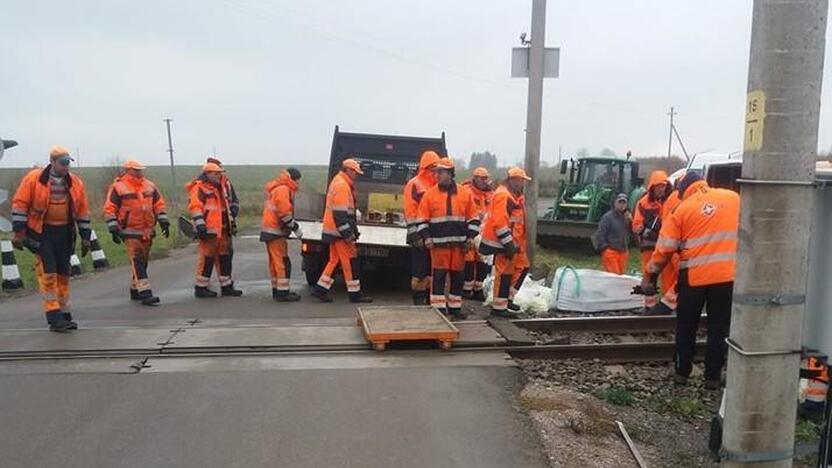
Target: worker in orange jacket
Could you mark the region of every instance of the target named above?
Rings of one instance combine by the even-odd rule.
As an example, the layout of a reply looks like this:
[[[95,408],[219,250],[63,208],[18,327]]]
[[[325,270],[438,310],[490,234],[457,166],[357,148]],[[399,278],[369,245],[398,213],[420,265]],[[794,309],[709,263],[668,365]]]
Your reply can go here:
[[[662,207],[672,188],[669,183],[667,173],[662,170],[655,170],[650,175],[648,182],[647,190],[637,202],[633,213],[632,230],[637,240],[641,254],[642,276],[649,276],[647,268],[658,238],[662,223]],[[658,302],[658,295],[644,295],[644,308],[648,310],[656,306]]]
[[[463,298],[479,301],[485,301],[483,289],[483,283],[488,274],[490,267],[483,256],[475,249],[470,249],[466,252],[465,265],[465,280],[463,288]],[[485,167],[479,167],[473,170],[472,179],[461,184],[470,191],[478,214],[478,219],[483,222],[490,208],[491,200],[494,194],[489,173]]]
[[[168,238],[170,234],[170,225],[164,199],[155,184],[143,176],[145,167],[137,160],[128,160],[123,164],[124,174],[115,179],[109,189],[103,210],[105,219],[114,244],[124,243],[131,266],[132,278],[130,292],[131,300],[141,301],[143,305],[155,305],[161,300],[152,293],[147,271],[150,252],[157,222],[163,235]]]
[[[76,230],[81,239],[81,255],[86,256],[90,249],[91,224],[88,200],[83,181],[69,170],[72,159],[68,150],[61,146],[53,146],[50,151],[50,164],[42,169],[33,169],[23,177],[13,198],[12,207],[12,227],[14,232],[13,245],[20,250],[26,248],[35,254],[35,265],[43,307],[50,331],[63,332],[79,328],[70,311],[69,297],[70,259],[75,250]]]
[[[491,315],[511,318],[520,308],[513,303],[513,298],[522,285],[530,266],[527,254],[526,233],[526,221],[524,189],[526,182],[531,180],[522,168],[512,166],[508,172],[508,177],[496,190],[493,196],[490,209],[483,226],[479,252],[484,255],[494,255],[493,275],[494,279]]]
[[[361,293],[360,266],[356,243],[360,235],[357,227],[355,181],[364,173],[358,162],[353,159],[345,159],[338,174],[334,176],[328,187],[322,230],[322,241],[329,245],[329,260],[312,292],[313,296],[324,302],[333,302],[329,292],[334,281],[333,276],[336,268],[340,266],[344,277],[350,301],[354,303],[370,303],[373,299]]]
[[[642,288],[655,288],[656,278],[677,251],[680,259],[678,286],[679,293],[677,315],[675,371],[674,381],[680,385],[686,384],[692,368],[698,322],[703,308],[707,307],[708,321],[708,334],[705,364],[705,386],[709,389],[719,389],[722,368],[725,360],[726,346],[724,341],[729,328],[738,237],[740,199],[738,194],[730,190],[711,188],[696,172],[688,172],[679,184],[678,189],[682,202],[665,221],[648,267],[651,275],[642,279]]]
[[[407,226],[407,234],[406,241],[411,247],[411,288],[414,305],[425,305],[429,304],[428,293],[430,285],[430,275],[431,267],[429,251],[425,247],[422,237],[416,234],[416,229],[425,221],[418,216],[419,204],[425,192],[436,184],[436,178],[433,170],[440,157],[435,151],[429,150],[422,153],[417,174],[408,181],[404,187],[403,192],[404,215]]]
[[[262,215],[260,241],[265,242],[271,279],[273,299],[279,302],[294,302],[300,300],[300,295],[290,290],[291,262],[288,253],[287,239],[293,232],[297,238],[302,238],[302,229],[294,218],[294,197],[298,190],[301,174],[296,168],[289,168],[281,172],[278,177],[267,184],[265,188],[266,195]]]
[[[679,270],[679,253],[674,253],[668,263],[662,270],[659,277],[660,281],[661,300],[652,308],[647,310],[647,315],[667,315],[676,310],[678,297],[677,285]],[[667,219],[670,215],[681,203],[678,190],[674,189],[662,205],[662,219]],[[681,181],[680,177],[677,182]]]
[[[480,223],[477,210],[469,190],[455,182],[454,177],[455,173],[453,159],[443,158],[436,163],[435,168],[437,184],[426,192],[419,205],[419,218],[425,221],[417,227],[417,235],[421,236],[430,252],[432,270],[431,279],[430,304],[455,319],[465,318],[461,311],[464,280],[464,272],[466,252],[475,248],[473,240],[479,233]]]
[[[199,243],[199,254],[197,264],[194,295],[199,298],[214,298],[218,294],[208,288],[215,263],[218,259],[218,276],[221,289],[221,295],[234,297],[242,295],[242,291],[234,288],[234,283],[231,274],[232,269],[231,248],[231,213],[221,185],[223,169],[215,163],[206,163],[200,176],[185,186],[189,194],[189,210]]]
[[[233,269],[233,258],[234,254],[233,243],[233,237],[237,235],[237,219],[239,215],[240,205],[238,197],[233,184],[227,174],[221,161],[215,156],[208,156],[205,163],[212,163],[217,165],[222,171],[219,184],[225,204],[228,208],[228,219],[230,235],[227,240],[228,245],[229,267]],[[215,259],[215,270],[220,271],[220,259],[218,255]]]

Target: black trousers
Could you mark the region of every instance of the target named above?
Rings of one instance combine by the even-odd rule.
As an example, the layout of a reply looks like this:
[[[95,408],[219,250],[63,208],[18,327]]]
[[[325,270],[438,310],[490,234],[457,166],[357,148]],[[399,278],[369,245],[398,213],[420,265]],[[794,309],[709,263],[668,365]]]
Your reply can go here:
[[[694,287],[687,284],[686,275],[680,271],[677,317],[676,340],[675,371],[677,375],[687,377],[691,374],[698,324],[704,306],[707,311],[707,348],[705,362],[705,379],[716,380],[720,378],[722,369],[725,363],[727,348],[725,341],[729,331],[733,288],[733,282]]]

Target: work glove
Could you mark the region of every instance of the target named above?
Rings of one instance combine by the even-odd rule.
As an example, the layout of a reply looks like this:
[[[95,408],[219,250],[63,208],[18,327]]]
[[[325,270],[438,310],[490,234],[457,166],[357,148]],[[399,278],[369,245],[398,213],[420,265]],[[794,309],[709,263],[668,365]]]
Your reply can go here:
[[[303,233],[302,229],[299,224],[294,231],[296,238],[301,239],[303,238]]]
[[[424,239],[420,237],[416,237],[412,242],[412,247],[422,249],[420,248],[425,248],[425,244]]]
[[[119,230],[115,228],[114,228],[110,230],[111,238],[112,236],[112,241],[116,244],[121,244],[123,240],[122,236]]]
[[[504,254],[508,257],[512,257],[516,254],[518,250],[518,246],[513,242],[509,242],[511,243],[506,244],[504,248],[505,249]]]
[[[201,240],[207,239],[208,235],[207,227],[204,224],[200,224],[196,226],[196,237]]]
[[[162,234],[165,238],[169,238],[170,234],[170,223],[164,220],[159,222],[160,228],[160,230]]]
[[[232,205],[230,208],[230,212],[233,218],[237,218],[239,214],[240,209],[238,205]]]
[[[24,238],[22,237],[14,237],[11,242],[12,242],[13,247],[18,250],[23,250],[24,246]]]
[[[643,285],[640,284],[632,288],[631,294],[638,295],[653,296],[657,294],[657,290],[656,286],[651,284]]]
[[[82,239],[81,244],[81,256],[85,258],[90,251],[91,245],[91,241],[87,239]]]
[[[21,245],[34,254],[39,254],[40,249],[41,245],[39,241],[26,237],[21,239]]]

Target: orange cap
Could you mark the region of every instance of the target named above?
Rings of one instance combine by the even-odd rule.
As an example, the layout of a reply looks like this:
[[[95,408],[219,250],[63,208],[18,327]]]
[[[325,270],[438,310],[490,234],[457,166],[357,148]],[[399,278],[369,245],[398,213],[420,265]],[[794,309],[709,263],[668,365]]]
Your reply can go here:
[[[483,167],[477,167],[473,172],[473,176],[476,177],[486,177],[486,178],[490,177],[490,175],[487,169]]]
[[[445,158],[441,158],[436,162],[435,169],[440,170],[438,169],[447,170],[453,170],[455,166],[453,160],[449,157]]]
[[[432,168],[440,160],[440,156],[436,152],[432,150],[427,150],[422,153],[420,160],[419,168],[422,170]]]
[[[70,153],[68,149],[64,147],[59,145],[54,145],[50,150],[49,155],[51,159],[58,158],[64,156],[68,156]]]
[[[508,178],[521,178],[528,181],[532,180],[526,173],[522,168],[515,166],[508,169]]]
[[[353,159],[345,159],[342,163],[342,169],[351,169],[358,173],[359,174],[363,175],[364,173],[360,166],[358,162]]]
[[[205,163],[202,168],[203,172],[224,172],[224,170],[218,165],[214,163]]]
[[[206,163],[212,163],[217,165],[221,167],[223,166],[220,160],[215,157],[211,156],[210,156],[206,158]]]
[[[126,170],[130,169],[139,170],[144,170],[146,167],[139,162],[139,161],[134,159],[130,159],[130,160],[125,161],[122,166]]]

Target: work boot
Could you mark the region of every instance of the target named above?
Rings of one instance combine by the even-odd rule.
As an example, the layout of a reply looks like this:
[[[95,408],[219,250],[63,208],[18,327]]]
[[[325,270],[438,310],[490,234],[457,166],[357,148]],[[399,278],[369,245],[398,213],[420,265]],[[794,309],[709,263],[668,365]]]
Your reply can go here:
[[[688,377],[683,376],[678,374],[674,374],[673,379],[674,384],[678,386],[687,386],[688,382]]]
[[[473,291],[471,290],[463,290],[462,297],[464,300],[468,300],[472,299],[473,295]]]
[[[507,306],[509,310],[514,312],[518,312],[521,310],[520,306],[517,305],[511,300],[510,299]]]
[[[360,292],[349,292],[349,298],[350,302],[355,303],[372,303],[373,299],[371,297],[367,296]]]
[[[278,302],[296,302],[300,300],[301,296],[295,292],[287,291],[282,292],[284,293],[279,293],[273,298]]]
[[[414,291],[413,294],[413,305],[429,305],[429,294],[424,291]]]
[[[151,294],[141,300],[141,304],[147,306],[153,306],[157,305],[160,301],[160,298]]]
[[[322,288],[315,286],[312,290],[311,295],[316,298],[325,303],[329,303],[333,302],[333,298],[330,296],[328,291]]]
[[[673,313],[673,309],[661,302],[645,310],[644,315],[650,315],[648,316],[659,315],[670,315]]]
[[[467,319],[467,315],[463,313],[461,309],[455,308],[451,308],[453,309],[448,309],[448,316],[450,320],[455,321],[459,321]]]
[[[228,296],[231,297],[238,297],[242,295],[243,291],[234,288],[234,284],[232,283],[221,287],[221,295],[224,297]]]
[[[721,387],[721,383],[720,379],[705,379],[704,386],[705,390],[717,390]]]
[[[134,301],[137,301],[142,299],[139,295],[139,293],[137,289],[131,288],[130,291],[130,299]]]
[[[471,300],[481,302],[485,302],[486,298],[483,290],[476,290],[472,292]]]
[[[65,317],[63,313],[59,310],[54,311],[46,312],[46,318],[49,325],[49,331],[63,333],[65,333],[71,330],[69,321]]]
[[[199,286],[195,286],[194,293],[195,297],[200,298],[217,298],[217,293],[211,290],[206,287]]]
[[[75,321],[74,323],[71,313],[67,312],[62,312],[64,318],[68,323],[68,329],[72,330],[76,330],[78,329],[78,325]]]
[[[515,312],[510,310],[500,309],[500,310],[491,308],[490,315],[493,317],[500,317],[510,319],[518,318],[518,314]]]

